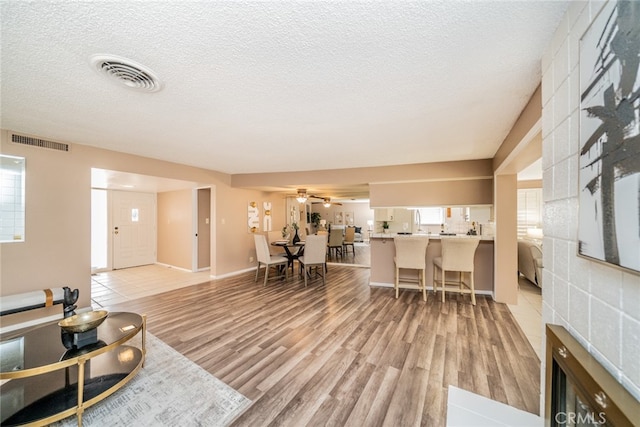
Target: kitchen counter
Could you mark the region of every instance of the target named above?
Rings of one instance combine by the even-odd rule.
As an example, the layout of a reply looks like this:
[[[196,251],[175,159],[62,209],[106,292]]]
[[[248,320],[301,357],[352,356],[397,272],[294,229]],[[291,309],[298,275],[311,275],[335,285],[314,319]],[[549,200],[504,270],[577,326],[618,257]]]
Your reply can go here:
[[[481,241],[493,241],[495,236],[491,235],[480,235],[482,236],[475,235],[475,236],[463,234],[458,234],[452,233],[443,235],[431,233],[430,234],[424,233],[415,233],[407,235],[416,236],[420,236],[429,237],[429,239],[435,239],[439,240],[443,237],[449,237],[472,238],[480,238]],[[391,239],[397,236],[401,236],[405,234],[399,233],[372,233],[371,238],[383,238]]]
[[[466,235],[444,236],[437,234],[414,234],[411,236],[423,236],[429,239],[426,255],[426,284],[428,289],[433,289],[433,259],[441,255],[441,238],[445,237],[456,238],[481,238],[475,255],[474,276],[476,294],[486,294],[493,295],[494,289],[494,273],[493,269],[494,253],[494,236],[470,236]],[[397,233],[373,233],[370,240],[371,254],[371,267],[370,286],[394,287],[395,279],[395,267],[394,263],[395,249],[393,238],[397,236]],[[417,272],[412,270],[401,270],[401,278],[417,279]],[[416,287],[408,284],[406,288],[414,289]],[[404,284],[400,283],[400,289]]]

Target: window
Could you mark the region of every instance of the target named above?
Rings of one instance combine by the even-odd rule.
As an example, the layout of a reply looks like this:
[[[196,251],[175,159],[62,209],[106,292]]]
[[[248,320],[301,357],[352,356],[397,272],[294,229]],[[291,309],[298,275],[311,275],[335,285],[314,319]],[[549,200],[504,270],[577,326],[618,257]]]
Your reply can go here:
[[[25,238],[25,158],[6,155],[0,155],[0,242],[23,242]]]
[[[420,225],[439,225],[444,223],[444,208],[440,207],[432,207],[428,208],[422,208],[416,209],[419,215],[419,219]]]
[[[536,188],[534,189],[518,189],[517,212],[517,233],[519,238],[527,237],[540,238],[536,231],[540,230],[542,221],[542,188]]]

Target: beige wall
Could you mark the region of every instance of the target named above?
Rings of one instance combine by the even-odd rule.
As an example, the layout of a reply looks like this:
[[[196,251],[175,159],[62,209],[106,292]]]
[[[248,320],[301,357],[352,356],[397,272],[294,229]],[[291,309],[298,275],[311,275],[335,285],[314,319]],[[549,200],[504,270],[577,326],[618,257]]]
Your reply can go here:
[[[640,400],[640,293],[640,276],[577,256],[578,202],[579,117],[580,111],[579,39],[605,4],[611,6],[612,2],[572,2],[542,60],[542,90],[543,178],[544,224],[543,322],[563,325],[635,398]]]
[[[321,185],[334,184],[343,185],[361,183],[396,183],[418,181],[440,181],[464,179],[490,178],[493,176],[492,159],[487,159],[462,161],[427,163],[405,165],[326,170],[316,171],[292,172],[252,174],[233,174],[231,183],[233,187],[248,187],[287,186],[293,183],[305,183],[309,185],[317,184]]]
[[[25,241],[17,243],[2,243],[1,273],[2,277],[1,295],[7,295],[54,287],[67,286],[80,289],[79,307],[90,305],[90,191],[90,168],[86,166],[82,152],[67,152],[18,146],[6,142],[7,132],[1,132],[1,153],[26,157],[26,208]]]
[[[211,231],[216,237],[218,254],[216,258],[217,265],[215,265],[216,277],[220,277],[240,271],[255,268],[255,245],[253,236],[248,230],[247,220],[248,216],[248,202],[255,201],[260,211],[261,219],[264,212],[263,202],[272,202],[272,230],[279,231],[285,224],[285,200],[279,195],[243,189],[237,189],[226,186],[217,186],[215,198],[217,202],[215,216],[215,226]],[[250,262],[251,257],[254,261]]]
[[[10,143],[7,130],[2,130],[0,141],[2,153],[26,157],[26,241],[22,243],[2,243],[0,270],[2,287],[1,296],[58,286],[67,286],[80,289],[79,307],[90,306],[90,225],[91,167],[190,181],[201,187],[212,187],[212,222],[211,275],[223,276],[255,267],[255,262],[249,262],[249,256],[255,257],[254,242],[247,230],[247,201],[256,200],[262,207],[262,201],[273,202],[274,230],[284,224],[284,202],[281,197],[257,191],[233,189],[229,185],[231,180],[229,176],[218,172],[75,144],[72,144],[70,152],[62,152]]]
[[[375,208],[379,207],[452,206],[487,205],[493,204],[493,181],[490,177],[486,179],[475,179],[448,181],[413,182],[381,184],[370,184],[370,205]]]
[[[538,87],[523,110],[512,128],[494,156],[493,161],[493,171],[500,169],[506,161],[508,162],[520,143],[540,120],[542,107],[541,102],[541,95],[542,93],[541,86]],[[540,158],[540,151],[536,152],[531,162]],[[507,171],[513,173],[518,172],[518,170]],[[525,164],[522,168],[528,166]],[[539,144],[542,142],[539,139]],[[536,147],[539,150],[540,146]]]
[[[157,262],[191,270],[193,262],[192,256],[193,216],[193,193],[191,189],[157,193],[157,216],[158,220],[157,229]]]
[[[542,151],[542,140],[540,131],[541,121],[541,89],[539,85],[493,158],[494,184],[495,241],[495,258],[494,262],[495,278],[495,291],[494,298],[499,302],[511,304],[518,304],[517,264],[517,178],[516,174],[540,158]]]
[[[494,267],[495,277],[494,298],[499,302],[511,304],[517,304],[518,300],[517,251],[517,175],[497,175],[495,181],[495,192],[496,202],[494,207],[495,223],[494,251],[495,249]]]

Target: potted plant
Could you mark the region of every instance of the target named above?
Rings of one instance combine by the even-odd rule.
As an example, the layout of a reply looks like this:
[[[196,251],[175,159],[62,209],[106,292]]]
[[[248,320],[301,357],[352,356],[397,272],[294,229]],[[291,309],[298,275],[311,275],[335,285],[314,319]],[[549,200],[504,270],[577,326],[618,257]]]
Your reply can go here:
[[[319,227],[321,218],[321,214],[316,212],[312,212],[310,215],[310,221],[316,229]]]
[[[384,233],[388,233],[389,231],[389,225],[388,221],[383,221],[383,222],[382,226],[383,230]]]

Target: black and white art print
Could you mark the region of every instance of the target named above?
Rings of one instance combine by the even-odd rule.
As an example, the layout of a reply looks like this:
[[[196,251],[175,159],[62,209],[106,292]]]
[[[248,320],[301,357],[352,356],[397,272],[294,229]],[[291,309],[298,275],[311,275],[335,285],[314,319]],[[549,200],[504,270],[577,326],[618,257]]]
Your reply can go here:
[[[580,126],[578,251],[580,255],[613,264],[640,273],[640,49],[640,1],[609,1],[580,40]]]

